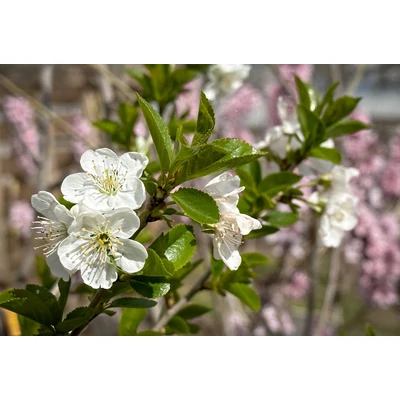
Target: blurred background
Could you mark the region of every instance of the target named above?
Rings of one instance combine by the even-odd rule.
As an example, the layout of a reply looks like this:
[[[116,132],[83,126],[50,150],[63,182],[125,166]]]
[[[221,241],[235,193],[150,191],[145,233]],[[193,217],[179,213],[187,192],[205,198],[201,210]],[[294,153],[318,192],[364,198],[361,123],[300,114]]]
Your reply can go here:
[[[309,257],[314,250],[310,245],[310,212],[305,209],[299,222],[263,239],[247,241],[242,252],[259,250],[269,258],[269,263],[258,268],[255,287],[262,300],[261,310],[256,313],[245,307],[229,294],[225,298],[208,292],[197,294],[197,302],[214,307],[214,311],[199,318],[200,335],[365,335],[366,325],[371,326],[378,335],[400,335],[399,279],[400,275],[399,209],[400,181],[400,65],[258,65],[251,65],[250,73],[243,86],[216,104],[217,135],[224,137],[239,137],[254,145],[264,138],[267,129],[279,123],[276,105],[278,97],[289,95],[293,89],[293,74],[313,84],[322,92],[334,82],[340,82],[338,93],[362,97],[354,117],[371,124],[373,129],[339,139],[335,145],[343,151],[343,165],[360,169],[360,177],[352,183],[359,198],[359,223],[337,250],[318,249],[321,262],[317,271],[310,272]],[[61,183],[67,174],[80,171],[79,158],[88,148],[112,147],[110,137],[96,129],[91,123],[105,118],[114,119],[119,103],[133,101],[138,85],[126,72],[126,68],[141,68],[141,65],[0,65],[0,290],[23,286],[27,283],[44,283],[51,288],[54,282],[40,253],[33,250],[34,245],[30,227],[36,215],[30,204],[30,196],[40,190],[48,190],[59,198]],[[189,116],[197,113],[200,91],[208,79],[205,67],[177,99],[176,108]],[[88,335],[117,335],[119,314],[112,317],[100,316],[84,332]],[[88,295],[82,288],[79,277],[75,277],[69,308],[86,304]],[[0,309],[0,335],[14,334],[15,321]],[[135,127],[136,147],[146,146],[146,129],[140,118]],[[312,301],[315,323],[307,333],[305,327]],[[144,323],[150,325],[159,310],[154,309]],[[166,228],[159,224],[153,224],[154,233]]]

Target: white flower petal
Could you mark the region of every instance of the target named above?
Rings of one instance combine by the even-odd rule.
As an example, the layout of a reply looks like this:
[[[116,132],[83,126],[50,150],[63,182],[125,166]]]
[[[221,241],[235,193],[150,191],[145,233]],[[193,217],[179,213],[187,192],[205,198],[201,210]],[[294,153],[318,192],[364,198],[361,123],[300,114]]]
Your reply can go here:
[[[112,169],[112,166],[116,167],[118,164],[118,156],[111,150],[107,148],[103,148],[95,151],[91,150],[85,151],[81,157],[80,163],[83,170],[91,174],[96,175],[103,172],[106,169]]]
[[[120,239],[124,246],[120,246],[119,249],[120,257],[116,257],[115,261],[118,266],[123,270],[128,273],[134,273],[140,271],[144,267],[145,261],[148,256],[147,251],[143,245],[138,242],[132,240],[124,239]]]
[[[329,247],[337,247],[339,246],[344,235],[344,231],[334,227],[330,223],[329,218],[324,214],[321,219],[319,234],[322,242],[324,246]]]
[[[67,229],[69,227],[74,220],[74,217],[70,211],[63,205],[60,204],[55,207],[54,212],[57,221],[62,222],[66,225]]]
[[[140,179],[136,177],[132,177],[127,183],[122,190],[118,192],[116,196],[117,200],[118,207],[123,207],[125,206],[134,209],[140,208],[143,204],[146,198],[146,193],[145,188],[143,183]]]
[[[218,239],[217,241],[216,239],[218,253],[225,264],[229,269],[233,270],[237,270],[241,263],[241,257],[237,246],[231,243]]]
[[[79,269],[82,265],[84,260],[81,246],[84,246],[87,242],[86,240],[79,238],[72,234],[71,233],[58,247],[57,252],[61,263],[66,269],[72,273]]]
[[[39,191],[39,193],[32,196],[31,201],[32,206],[40,213],[46,217],[52,220],[58,220],[53,210],[60,204],[56,198],[50,193],[45,191]]]
[[[120,163],[124,165],[126,167],[130,174],[134,174],[135,176],[139,178],[148,164],[149,160],[148,159],[145,155],[135,152],[130,152],[123,154],[120,158]]]
[[[52,274],[57,277],[61,278],[65,281],[69,281],[70,275],[69,271],[65,268],[61,262],[59,257],[57,251],[55,251],[47,257],[46,256],[46,261],[50,269]]]
[[[260,229],[262,228],[262,224],[258,220],[251,217],[245,214],[237,214],[235,218],[241,234],[245,235],[249,234],[252,230]]]
[[[78,203],[83,201],[85,193],[87,189],[87,186],[91,184],[90,179],[86,173],[76,173],[70,175],[66,177],[62,183],[61,187],[61,191],[65,199],[73,203]]]
[[[108,226],[113,234],[120,238],[127,239],[129,238],[136,232],[140,225],[140,220],[136,213],[129,208],[120,208],[107,212],[104,215],[105,219],[109,222]]]
[[[108,263],[104,263],[104,264],[93,266],[87,264],[81,268],[81,275],[84,283],[95,289],[102,288],[107,289],[111,288],[112,284],[117,280],[118,274],[115,265]]]

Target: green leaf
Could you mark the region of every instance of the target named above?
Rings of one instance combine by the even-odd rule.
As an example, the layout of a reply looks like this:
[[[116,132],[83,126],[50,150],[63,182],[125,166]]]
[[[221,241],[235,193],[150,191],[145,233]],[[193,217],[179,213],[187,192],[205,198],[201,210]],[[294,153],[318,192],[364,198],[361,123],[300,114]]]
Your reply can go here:
[[[119,298],[113,301],[107,308],[114,308],[118,307],[127,308],[149,308],[153,307],[157,305],[157,302],[152,300],[139,298],[127,297],[129,298]]]
[[[331,138],[335,138],[341,136],[354,133],[366,129],[370,129],[371,126],[360,121],[354,120],[343,120],[333,125],[326,130],[327,137]]]
[[[220,218],[218,207],[214,199],[208,194],[199,190],[191,188],[182,188],[170,195],[173,199],[182,209],[188,217],[201,224],[214,224],[218,222]]]
[[[177,316],[172,317],[168,323],[166,327],[168,328],[174,333],[188,334],[190,333],[190,329],[188,325],[184,319],[176,315]]]
[[[153,243],[148,250],[154,250],[158,255],[160,257],[164,267],[170,275],[184,266],[188,263],[194,254],[196,249],[196,239],[194,235],[193,228],[189,225],[179,224],[166,233],[162,233]],[[172,272],[165,264],[165,259],[169,261],[173,266]],[[143,275],[148,275],[144,271]]]
[[[225,265],[223,261],[221,260],[216,260],[211,254],[211,268],[212,276],[214,280],[218,278],[223,272]]]
[[[140,271],[141,275],[148,276],[172,276],[175,270],[173,264],[168,262],[164,262],[160,257],[154,249],[148,248],[148,257],[146,260],[144,268]],[[169,260],[164,260],[167,261]]]
[[[201,91],[199,108],[198,117],[196,125],[196,129],[191,146],[197,146],[201,145],[206,144],[215,126],[215,120],[214,111],[212,107],[205,94]]]
[[[118,108],[118,115],[123,125],[127,125],[133,128],[133,126],[138,116],[138,115],[137,111],[135,107],[129,104],[123,103],[121,103]]]
[[[209,308],[202,305],[199,305],[193,304],[188,306],[187,306],[178,312],[176,315],[184,319],[184,320],[188,320],[199,317],[204,314],[213,310]]]
[[[306,151],[315,145],[322,143],[325,139],[325,130],[323,125],[319,118],[312,112],[303,106],[299,104],[297,108],[298,119],[303,133],[305,138],[304,145],[305,152]]]
[[[293,224],[298,221],[298,217],[297,214],[285,212],[277,211],[271,211],[264,219],[272,225],[277,226],[285,226],[283,227],[289,226]]]
[[[137,330],[140,324],[146,316],[146,309],[134,308],[136,309],[130,308],[124,308],[121,317],[119,327],[118,336],[133,336],[137,334]]]
[[[162,336],[164,335],[160,332],[153,331],[149,330],[144,330],[146,331],[142,331],[138,333],[137,332],[137,336]]]
[[[326,105],[331,104],[333,100],[334,93],[339,84],[340,83],[333,83],[328,89],[323,98],[315,110],[315,113],[320,116]]]
[[[136,292],[145,297],[150,298],[158,298],[163,296],[170,291],[170,284],[166,277],[158,277],[136,276],[131,279],[130,283],[132,287]]]
[[[112,136],[116,135],[120,130],[121,128],[120,124],[114,121],[108,120],[104,119],[106,120],[101,120],[93,123],[94,126],[100,130]]]
[[[253,239],[262,237],[275,233],[280,230],[277,227],[268,225],[263,225],[261,229],[259,229],[252,231],[247,235],[245,236],[247,240],[248,239]]]
[[[369,323],[367,323],[365,327],[366,336],[376,336],[376,332],[375,331]]]
[[[295,76],[295,81],[299,98],[299,104],[301,104],[308,109],[310,108],[310,97],[306,86],[302,80],[300,80],[298,76]]]
[[[243,165],[252,162],[267,153],[259,152],[252,148],[249,144],[242,140],[238,139],[225,138],[216,140],[197,149],[196,153],[183,164],[178,172],[175,185],[177,185],[189,180],[214,173],[221,173],[231,169],[235,169]]]
[[[261,181],[259,187],[259,191],[271,197],[275,196],[275,195],[298,182],[302,179],[302,176],[293,173],[288,171],[281,171],[283,172],[274,173],[267,176]]]
[[[59,304],[61,309],[61,312],[63,312],[68,299],[70,287],[71,285],[71,279],[69,279],[66,283],[63,279],[59,278],[58,284],[60,295],[58,301]]]
[[[351,113],[355,108],[361,99],[362,98],[356,98],[345,96],[338,99],[327,107],[322,120],[327,128],[334,124],[341,120]]]
[[[68,314],[64,320],[56,326],[56,331],[62,333],[66,333],[75,329],[87,323],[91,320],[94,315],[93,309],[86,307],[79,307],[74,310]]]
[[[173,157],[172,150],[172,143],[168,131],[168,129],[159,113],[145,100],[137,93],[138,100],[151,135],[158,155],[160,160],[161,166],[162,171],[164,174],[168,172],[172,162]]]
[[[267,257],[260,253],[252,252],[248,252],[250,253],[244,253],[241,255],[242,259],[242,266],[243,264],[250,268],[267,264],[270,261]]]
[[[36,256],[36,269],[37,273],[42,285],[46,288],[49,289],[53,286],[57,279],[52,275],[50,269],[47,264],[44,258],[39,256]]]
[[[260,299],[257,293],[249,286],[245,284],[241,283],[231,283],[227,288],[228,291],[238,298],[241,302],[249,307],[255,311],[259,311],[261,304]]]
[[[19,314],[17,314],[18,320],[19,325],[21,330],[21,336],[30,336],[37,335],[39,329],[41,325],[34,321],[30,319]]]
[[[342,158],[340,151],[336,149],[332,148],[319,147],[317,148],[312,148],[309,153],[309,156],[319,158],[325,160],[327,160],[335,164],[341,163],[340,162]]]

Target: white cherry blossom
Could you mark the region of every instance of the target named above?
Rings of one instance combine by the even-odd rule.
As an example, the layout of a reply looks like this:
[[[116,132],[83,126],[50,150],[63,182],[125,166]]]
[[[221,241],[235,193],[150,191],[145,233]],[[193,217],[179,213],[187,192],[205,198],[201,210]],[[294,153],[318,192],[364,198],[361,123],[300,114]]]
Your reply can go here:
[[[42,249],[44,255],[51,271],[54,276],[59,277],[66,281],[69,279],[70,273],[61,263],[57,252],[59,246],[68,236],[68,230],[74,220],[74,210],[69,211],[65,206],[60,204],[52,194],[45,191],[41,191],[31,197],[31,204],[43,217],[39,216],[37,221],[34,221],[32,229],[37,233],[35,239],[43,242],[34,249]]]
[[[244,187],[240,187],[240,178],[228,172],[225,172],[210,181],[203,189],[208,194],[213,197],[217,204],[220,214],[220,221],[214,225],[215,231],[213,238],[214,252],[214,259],[223,260],[230,270],[235,270],[241,265],[241,257],[238,250],[242,242],[242,235],[249,234],[252,230],[262,228],[261,223],[257,220],[240,212],[237,206],[239,199],[239,193],[244,190]]]
[[[70,225],[69,236],[58,246],[58,253],[61,261],[65,268],[71,272],[80,270],[83,281],[88,285],[94,288],[102,288],[109,289],[118,277],[117,267],[128,273],[134,273],[140,271],[144,266],[147,255],[147,251],[141,243],[129,239],[139,227],[140,221],[136,214],[129,208],[124,207],[102,213],[96,210],[92,210],[86,208],[80,211],[74,223]]]
[[[204,88],[204,92],[209,100],[214,100],[219,97],[232,94],[242,86],[244,81],[248,77],[250,70],[250,66],[242,64],[217,64],[209,67],[207,75],[208,75],[209,81]]]
[[[145,190],[143,182],[139,179],[148,163],[148,158],[140,153],[132,152],[125,153],[119,158],[111,149],[103,148],[95,151],[91,150],[86,151],[82,156],[80,162],[84,173],[77,173],[67,176],[62,183],[61,190],[65,199],[73,203],[82,203],[95,210],[104,211],[120,207],[128,207],[132,209],[139,209],[145,200]]]

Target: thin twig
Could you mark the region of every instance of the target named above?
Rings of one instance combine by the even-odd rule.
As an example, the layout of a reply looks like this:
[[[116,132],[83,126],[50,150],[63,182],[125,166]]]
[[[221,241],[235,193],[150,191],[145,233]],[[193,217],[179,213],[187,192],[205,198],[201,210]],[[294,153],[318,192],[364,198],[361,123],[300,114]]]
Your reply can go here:
[[[347,91],[346,89],[346,94],[350,96],[351,95],[357,90],[361,82],[365,72],[367,65],[363,64],[358,64],[356,68],[356,70],[352,80],[348,86]]]
[[[311,243],[311,250],[309,262],[310,284],[308,293],[307,304],[307,315],[304,328],[303,335],[307,336],[312,335],[313,326],[314,320],[315,298],[315,294],[317,283],[318,273],[319,253],[318,255],[319,247],[318,224],[317,216],[313,216],[311,225],[310,229]]]
[[[325,294],[323,306],[315,330],[315,335],[317,336],[321,335],[327,324],[329,320],[334,302],[339,275],[340,269],[340,252],[341,252],[340,248],[334,248],[331,253],[330,263],[330,267],[329,280],[327,288]]]
[[[169,321],[172,317],[176,315],[179,311],[185,307],[194,295],[204,288],[204,284],[207,280],[211,274],[211,270],[209,267],[207,270],[201,277],[192,287],[187,294],[183,297],[162,316],[152,329],[154,331],[158,331],[162,329]]]
[[[93,64],[90,66],[105,76],[109,82],[117,88],[126,99],[135,103],[137,101],[137,97],[135,93],[128,84],[127,84],[117,76],[110,71],[105,65],[97,64]]]
[[[33,109],[41,116],[49,120],[50,121],[61,130],[65,131],[67,134],[84,142],[87,146],[92,147],[92,143],[90,143],[87,139],[83,138],[79,132],[75,129],[70,124],[50,110],[41,103],[29,95],[2,74],[0,74],[0,84],[8,90],[13,94],[22,97],[28,101]]]

